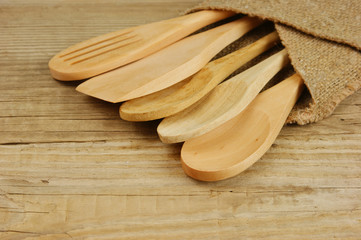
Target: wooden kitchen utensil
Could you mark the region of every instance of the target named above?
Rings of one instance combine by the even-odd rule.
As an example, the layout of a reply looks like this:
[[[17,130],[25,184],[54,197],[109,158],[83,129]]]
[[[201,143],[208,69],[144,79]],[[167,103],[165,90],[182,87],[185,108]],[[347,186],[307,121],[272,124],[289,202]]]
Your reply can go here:
[[[149,55],[179,40],[193,32],[205,26],[234,15],[234,12],[206,10],[175,18],[121,30],[96,37],[72,46],[54,56],[49,63],[49,67],[52,75],[55,79],[68,81],[69,80],[78,80],[88,78],[116,68],[137,60]]]
[[[182,142],[186,140],[203,134],[215,128],[240,113],[258,94],[269,80],[285,66],[289,63],[288,55],[285,49],[263,61],[217,86],[211,93],[201,100],[183,111],[164,119],[159,125],[157,130],[160,138],[163,142],[168,143]]]
[[[161,90],[177,83],[192,75],[201,69],[214,56],[226,46],[240,37],[255,27],[262,23],[261,19],[249,17],[242,17],[241,19],[225,24],[215,28],[183,39],[149,56],[138,61],[95,77],[79,85],[76,90],[85,94],[107,101],[115,103],[143,96]]]
[[[122,104],[119,110],[121,119],[131,121],[148,121],[167,117],[179,112],[190,106],[199,100],[209,92],[228,76],[233,72],[250,60],[269,49],[280,41],[277,33],[273,32],[253,43],[232,53],[211,62],[206,65],[197,73],[192,77],[170,87],[146,96],[134,99],[126,102]]]
[[[258,160],[268,150],[275,140],[284,124],[286,119],[301,93],[303,88],[303,81],[299,75],[296,74],[258,95],[250,105],[243,111],[235,117],[209,132],[201,136],[189,140],[185,142],[181,150],[181,156],[182,166],[185,173],[193,178],[204,181],[215,181],[225,179],[236,175],[248,168]]]

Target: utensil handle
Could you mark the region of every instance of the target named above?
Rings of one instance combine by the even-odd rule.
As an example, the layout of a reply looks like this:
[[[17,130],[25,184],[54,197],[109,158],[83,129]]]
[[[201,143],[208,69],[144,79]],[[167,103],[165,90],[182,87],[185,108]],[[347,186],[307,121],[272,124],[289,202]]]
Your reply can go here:
[[[268,109],[272,109],[273,114],[270,114],[270,121],[276,121],[281,113],[286,114],[285,119],[288,115],[300,96],[304,88],[304,82],[300,75],[296,73],[282,81],[276,85],[269,89],[261,93],[256,100],[260,104],[253,104],[260,110],[267,108]],[[266,100],[271,98],[271,96],[274,101],[270,102]]]
[[[174,18],[174,22],[186,26],[189,28],[194,29],[194,31],[213,23],[232,16],[236,14],[236,13],[231,11],[209,10],[202,10],[204,11],[200,11],[182,16],[177,18]]]
[[[257,88],[259,92],[265,84],[283,68],[290,62],[286,49],[284,49],[279,52],[269,57],[265,60],[261,62],[249,69],[243,72],[239,75],[243,80],[249,87],[249,89]]]
[[[207,76],[211,75],[213,79],[211,80],[219,83],[243,65],[257,56],[266,51],[280,42],[280,40],[277,32],[272,32],[253,43],[234,52],[223,57],[213,61],[208,64],[206,68],[200,72],[196,76],[202,77],[203,74]]]

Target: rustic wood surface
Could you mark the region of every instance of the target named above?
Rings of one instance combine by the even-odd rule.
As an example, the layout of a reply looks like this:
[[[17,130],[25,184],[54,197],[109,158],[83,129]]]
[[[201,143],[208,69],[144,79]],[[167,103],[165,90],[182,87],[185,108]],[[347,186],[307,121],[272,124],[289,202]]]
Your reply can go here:
[[[119,104],[111,104],[85,96],[75,91],[76,83],[64,83],[52,79],[46,64],[54,54],[68,46],[88,38],[119,29],[173,17],[199,2],[194,0],[128,1],[123,0],[91,1],[80,1],[0,0],[0,239],[264,239],[361,239],[361,91],[357,92],[339,105],[332,116],[318,123],[305,126],[286,126],[270,150],[250,169],[234,178],[214,183],[205,183],[192,180],[182,172],[179,156],[181,144],[167,145],[160,142],[156,133],[156,127],[159,122],[132,123],[121,120],[118,114]]]

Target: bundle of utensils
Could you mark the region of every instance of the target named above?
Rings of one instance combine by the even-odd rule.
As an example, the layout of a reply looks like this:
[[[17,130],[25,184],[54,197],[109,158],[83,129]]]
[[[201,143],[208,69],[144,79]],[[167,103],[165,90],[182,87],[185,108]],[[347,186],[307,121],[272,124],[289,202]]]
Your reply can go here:
[[[246,63],[273,47],[280,42],[278,34],[273,32],[248,45],[218,59],[211,61],[213,57],[228,45],[263,23],[259,18],[245,16],[202,32],[195,34],[191,34],[208,25],[232,17],[236,13],[224,11],[206,10],[167,20],[126,29],[99,36],[72,46],[56,55],[48,62],[52,76],[56,79],[66,81],[89,79],[79,85],[76,90],[90,96],[114,103],[123,102],[119,109],[121,119],[132,121],[148,121],[163,118],[157,129],[161,141],[167,143],[184,142],[181,152],[182,167],[186,174],[196,179],[206,181],[217,181],[237,175],[252,165],[271,147],[303,89],[303,82],[299,75],[295,74],[261,93],[264,86],[282,69],[290,63],[285,49],[279,51],[266,59],[242,72],[224,81],[228,77]]]

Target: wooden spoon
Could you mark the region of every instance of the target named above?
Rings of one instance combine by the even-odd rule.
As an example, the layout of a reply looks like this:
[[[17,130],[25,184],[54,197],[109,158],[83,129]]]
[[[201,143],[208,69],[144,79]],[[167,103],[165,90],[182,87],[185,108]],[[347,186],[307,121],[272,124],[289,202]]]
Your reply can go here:
[[[215,128],[235,116],[245,108],[257,95],[269,80],[285,66],[289,63],[288,55],[285,49],[263,61],[219,85],[208,95],[195,104],[181,112],[164,119],[159,125],[157,130],[161,140],[166,143],[170,143],[181,142],[186,140],[203,134]]]
[[[259,18],[244,17],[240,19],[201,33],[183,39],[149,56],[138,61],[95,77],[79,85],[76,90],[85,94],[110,102],[119,102],[143,96],[163,89],[179,82],[199,71],[214,56],[226,46],[263,22]]]
[[[209,63],[192,77],[170,87],[146,96],[130,100],[122,104],[119,110],[121,119],[132,121],[148,121],[162,118],[170,116],[183,110],[198,101],[215,87],[223,80],[233,72],[250,60],[267,50],[279,42],[279,38],[277,33],[273,32],[253,43],[232,53]]]
[[[193,178],[204,181],[215,181],[225,179],[236,175],[248,168],[258,160],[268,150],[275,140],[284,124],[286,119],[301,93],[303,88],[303,81],[299,75],[296,74],[258,95],[255,99],[245,110],[235,117],[213,130],[203,135],[185,142],[181,151],[181,156],[182,166],[185,173]]]
[[[52,75],[55,79],[68,81],[69,80],[76,80],[88,78],[105,72],[142,58],[151,54],[173,43],[195,31],[207,25],[228,17],[234,15],[234,12],[222,11],[215,11],[207,10],[171,19],[130,28],[102,35],[74,45],[62,51],[53,57],[48,64]]]

